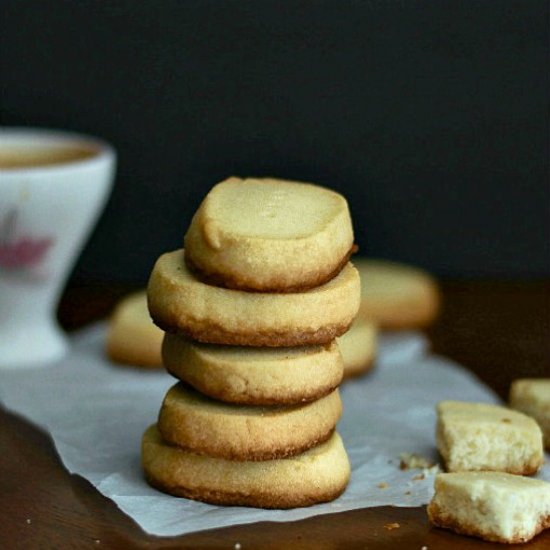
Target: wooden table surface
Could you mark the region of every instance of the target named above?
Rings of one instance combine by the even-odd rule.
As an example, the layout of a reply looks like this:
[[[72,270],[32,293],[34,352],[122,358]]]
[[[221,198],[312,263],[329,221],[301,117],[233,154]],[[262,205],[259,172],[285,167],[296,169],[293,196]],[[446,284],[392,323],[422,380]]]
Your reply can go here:
[[[254,548],[338,548],[439,549],[500,547],[430,527],[427,521],[425,507],[413,508],[380,507],[317,517],[293,523],[263,523],[219,529],[175,538],[158,538],[146,535],[109,500],[96,491],[85,479],[65,472],[48,435],[0,407],[0,548],[4,550],[19,549],[110,548],[220,548],[233,549],[238,542],[243,550]],[[550,282],[445,282],[443,286],[444,308],[440,319],[428,332],[435,351],[453,358],[474,372],[505,399],[512,379],[527,376],[550,376]],[[67,289],[60,306],[59,318],[69,331],[107,315],[117,299],[130,289],[111,285],[79,285]],[[522,547],[532,549],[550,548],[550,529]],[[398,523],[400,527],[390,530],[384,527],[391,523]]]

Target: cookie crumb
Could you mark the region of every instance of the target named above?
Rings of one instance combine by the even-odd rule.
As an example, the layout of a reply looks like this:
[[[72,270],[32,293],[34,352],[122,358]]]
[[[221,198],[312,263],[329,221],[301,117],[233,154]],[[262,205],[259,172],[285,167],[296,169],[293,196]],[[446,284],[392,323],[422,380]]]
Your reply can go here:
[[[404,493],[406,496],[411,495],[411,491],[407,491]]]
[[[511,419],[507,418],[503,418],[501,421],[504,423],[510,423],[512,422]]]
[[[396,522],[393,523],[385,524],[384,527],[386,530],[392,530],[400,528],[400,524]]]
[[[423,456],[412,453],[400,453],[400,470],[417,469],[425,469],[433,467],[434,464]]]
[[[32,519],[28,518],[26,519],[26,523],[30,525],[31,524],[31,520]]]
[[[414,481],[423,480],[425,479],[425,475],[422,473],[423,474],[418,474],[413,477],[412,480]]]
[[[381,489],[385,489],[389,487],[388,483],[384,482],[382,482],[378,484],[377,487]]]

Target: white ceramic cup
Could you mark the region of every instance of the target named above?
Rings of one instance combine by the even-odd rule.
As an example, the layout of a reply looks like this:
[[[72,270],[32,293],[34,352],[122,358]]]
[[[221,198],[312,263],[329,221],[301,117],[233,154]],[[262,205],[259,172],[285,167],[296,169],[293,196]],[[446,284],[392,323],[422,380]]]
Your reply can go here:
[[[98,139],[67,132],[40,129],[0,127],[0,368],[33,367],[48,364],[62,357],[68,349],[67,339],[56,322],[56,308],[68,275],[106,203],[114,178],[116,156],[112,147]]]

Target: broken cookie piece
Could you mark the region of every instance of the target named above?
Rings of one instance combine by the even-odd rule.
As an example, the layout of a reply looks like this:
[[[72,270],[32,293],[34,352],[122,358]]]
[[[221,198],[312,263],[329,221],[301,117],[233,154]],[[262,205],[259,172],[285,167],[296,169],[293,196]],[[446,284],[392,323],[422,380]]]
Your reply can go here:
[[[507,543],[518,543],[527,542],[550,525],[550,484],[544,481],[498,472],[462,472],[438,474],[435,481],[435,494],[427,509],[430,522],[436,526],[452,530],[460,534],[476,536],[488,541]]]
[[[479,470],[499,471],[527,475],[535,473],[543,464],[542,432],[536,422],[531,418],[523,414],[506,408],[493,405],[455,401],[441,401],[437,407],[438,418],[436,435],[437,447],[445,463],[447,471],[453,472]]]

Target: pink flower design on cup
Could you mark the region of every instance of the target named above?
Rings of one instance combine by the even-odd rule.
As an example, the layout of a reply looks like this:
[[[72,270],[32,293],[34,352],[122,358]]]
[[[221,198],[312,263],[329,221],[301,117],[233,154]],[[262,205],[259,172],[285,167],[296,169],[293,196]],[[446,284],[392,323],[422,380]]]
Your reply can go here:
[[[8,212],[0,226],[0,268],[9,271],[31,271],[37,269],[43,261],[47,252],[53,244],[55,239],[47,237],[33,237],[24,234],[17,236],[17,225],[18,213],[16,209],[13,209]]]

